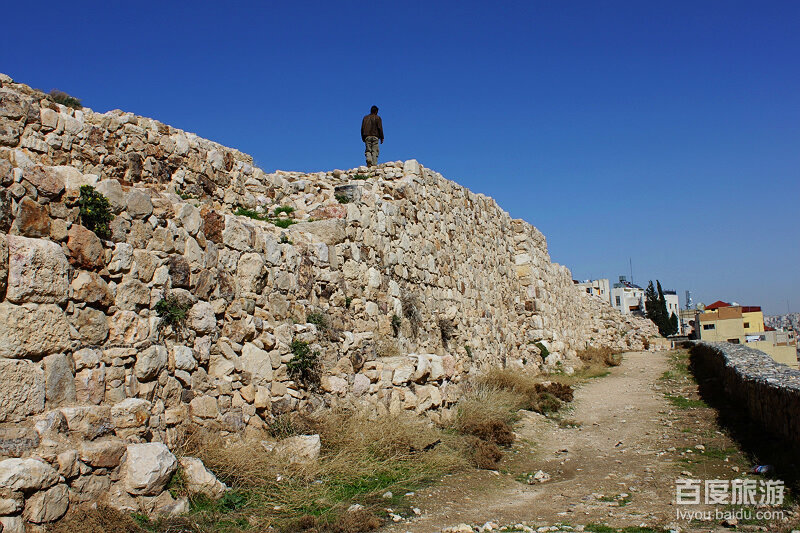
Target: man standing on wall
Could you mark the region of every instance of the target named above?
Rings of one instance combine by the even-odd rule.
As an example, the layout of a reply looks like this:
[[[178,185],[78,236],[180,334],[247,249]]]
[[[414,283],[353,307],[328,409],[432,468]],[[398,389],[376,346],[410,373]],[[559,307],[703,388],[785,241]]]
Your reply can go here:
[[[379,153],[379,143],[383,143],[384,137],[381,118],[378,115],[378,107],[373,105],[370,114],[366,115],[362,120],[361,133],[362,140],[365,144],[366,165],[369,167],[377,165]]]

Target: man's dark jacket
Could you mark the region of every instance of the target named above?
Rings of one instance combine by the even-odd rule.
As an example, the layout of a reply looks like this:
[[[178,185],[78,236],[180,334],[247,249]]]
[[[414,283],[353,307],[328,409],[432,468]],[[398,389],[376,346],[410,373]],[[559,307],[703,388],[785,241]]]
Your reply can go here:
[[[362,119],[361,133],[362,141],[366,141],[366,137],[373,136],[378,137],[379,140],[383,141],[384,137],[381,118],[376,114],[368,114]]]

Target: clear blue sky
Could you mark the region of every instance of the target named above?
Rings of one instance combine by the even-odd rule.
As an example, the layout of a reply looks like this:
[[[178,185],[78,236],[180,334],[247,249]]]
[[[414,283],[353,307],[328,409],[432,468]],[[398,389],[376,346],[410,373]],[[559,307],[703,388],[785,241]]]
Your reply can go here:
[[[363,149],[358,132],[361,117],[373,103],[380,106],[386,133],[380,160],[415,159],[473,190],[493,197],[509,212],[534,224],[547,236],[553,259],[570,267],[576,279],[626,275],[631,257],[635,282],[659,278],[666,289],[692,290],[696,301],[733,300],[775,313],[800,310],[798,205],[800,193],[800,2],[677,1],[663,2],[568,1],[478,2],[409,2],[10,2],[3,7],[4,27],[0,35],[0,71],[37,88],[66,90],[98,112],[118,108],[155,118],[251,154],[262,168],[313,171],[362,165]]]

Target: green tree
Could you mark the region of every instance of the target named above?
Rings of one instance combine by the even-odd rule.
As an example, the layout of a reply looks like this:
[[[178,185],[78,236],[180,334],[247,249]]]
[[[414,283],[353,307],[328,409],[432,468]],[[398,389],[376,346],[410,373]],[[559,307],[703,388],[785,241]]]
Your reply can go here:
[[[665,337],[671,335],[671,327],[670,316],[668,311],[665,297],[659,280],[657,280],[657,292],[658,296],[657,301],[657,317],[653,321],[657,326],[661,335]]]
[[[674,335],[678,333],[679,327],[678,317],[673,313],[672,313],[669,320],[670,324],[670,335]]]
[[[658,326],[659,322],[659,311],[660,311],[657,292],[651,279],[645,291],[645,303],[646,315],[652,322]]]

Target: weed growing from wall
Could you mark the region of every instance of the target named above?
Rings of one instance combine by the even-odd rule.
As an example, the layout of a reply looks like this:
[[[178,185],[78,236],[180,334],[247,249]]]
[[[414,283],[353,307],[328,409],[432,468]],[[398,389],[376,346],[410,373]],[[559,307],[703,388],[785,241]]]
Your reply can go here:
[[[101,239],[109,239],[111,236],[110,223],[114,217],[111,211],[109,200],[90,185],[84,185],[80,187],[79,207],[80,217],[82,225],[92,231]]]

